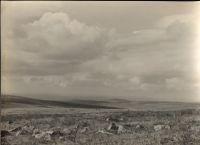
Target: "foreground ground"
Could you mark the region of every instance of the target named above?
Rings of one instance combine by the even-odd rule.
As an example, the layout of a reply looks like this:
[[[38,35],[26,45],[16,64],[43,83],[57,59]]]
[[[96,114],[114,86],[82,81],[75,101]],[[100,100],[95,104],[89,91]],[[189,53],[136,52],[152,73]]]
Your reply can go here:
[[[199,145],[200,141],[200,110],[196,109],[191,109],[164,111],[138,111],[123,109],[88,109],[52,107],[46,108],[39,107],[35,108],[31,108],[27,109],[23,108],[10,108],[2,110],[1,135],[1,144],[4,145]]]

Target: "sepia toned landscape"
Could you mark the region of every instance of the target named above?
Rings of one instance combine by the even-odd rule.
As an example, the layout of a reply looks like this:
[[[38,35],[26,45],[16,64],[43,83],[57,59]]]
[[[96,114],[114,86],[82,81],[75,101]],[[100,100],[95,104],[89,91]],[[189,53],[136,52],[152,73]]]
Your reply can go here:
[[[1,145],[200,145],[200,13],[200,2],[158,1],[1,1],[1,95],[0,102],[1,116],[0,129]]]
[[[2,96],[3,103],[1,125],[1,141],[2,145],[38,145],[36,144],[45,145],[123,145],[199,145],[200,139],[200,104],[196,103],[152,102],[130,102],[132,101],[114,99],[105,101],[73,100],[67,102],[51,101],[39,100],[15,96]]]

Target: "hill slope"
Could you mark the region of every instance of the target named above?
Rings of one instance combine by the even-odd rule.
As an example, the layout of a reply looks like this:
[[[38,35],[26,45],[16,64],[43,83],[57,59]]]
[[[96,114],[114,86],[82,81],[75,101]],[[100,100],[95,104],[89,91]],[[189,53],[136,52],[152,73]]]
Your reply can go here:
[[[117,107],[113,107],[102,105],[96,104],[98,103],[92,104],[91,102],[85,103],[84,101],[84,103],[76,101],[63,101],[65,102],[57,101],[44,100],[29,98],[19,96],[7,95],[1,95],[1,100],[2,108],[22,107],[25,106],[35,106],[35,107],[39,106],[44,107],[55,106],[59,107],[74,108],[96,108],[113,109],[117,109]]]

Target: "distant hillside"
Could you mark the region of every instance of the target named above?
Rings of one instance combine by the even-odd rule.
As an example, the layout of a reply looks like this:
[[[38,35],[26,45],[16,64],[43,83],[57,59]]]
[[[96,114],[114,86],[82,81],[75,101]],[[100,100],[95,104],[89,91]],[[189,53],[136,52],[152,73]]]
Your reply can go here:
[[[99,103],[95,102],[95,103],[91,101],[86,102],[76,101],[62,101],[64,102],[58,101],[42,100],[38,99],[28,98],[19,96],[9,95],[1,95],[1,102],[2,108],[22,107],[27,106],[37,106],[46,107],[55,106],[59,107],[74,108],[96,108],[113,109],[117,109],[117,107],[112,107],[103,105],[99,105]]]
[[[17,108],[38,107],[49,107],[56,106],[54,107],[74,108],[88,108],[95,109],[99,108],[106,109],[120,109],[125,108],[123,109],[138,110],[155,110],[159,111],[164,110],[174,110],[191,109],[200,108],[200,104],[198,103],[192,103],[174,102],[144,101],[133,101],[122,99],[115,99],[117,98],[109,99],[81,99],[77,99],[65,101],[59,101],[45,100],[29,98],[20,96],[6,95],[2,95],[1,98],[1,104],[2,108]]]

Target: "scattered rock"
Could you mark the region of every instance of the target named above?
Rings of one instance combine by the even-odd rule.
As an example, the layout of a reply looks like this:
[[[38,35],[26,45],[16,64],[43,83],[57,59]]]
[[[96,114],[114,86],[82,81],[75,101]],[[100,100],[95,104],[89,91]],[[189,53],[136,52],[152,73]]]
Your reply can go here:
[[[50,130],[51,131],[46,131],[47,134],[52,135],[54,131]]]
[[[112,123],[108,126],[107,130],[118,130],[118,128],[116,124],[117,123]]]
[[[107,134],[111,135],[113,134],[104,130],[98,130],[97,134],[98,133]]]
[[[17,127],[13,129],[9,130],[9,132],[16,132],[22,129],[22,127],[20,126],[18,127]]]
[[[89,123],[87,122],[82,122],[82,124],[81,122],[79,126],[84,127],[88,127],[89,125]]]
[[[33,131],[33,135],[31,136],[33,136],[37,139],[41,139],[42,138],[47,141],[50,141],[51,140],[51,136],[54,136],[54,131],[49,130],[51,131],[45,131],[47,132],[43,131],[39,130],[40,129],[36,129]]]
[[[50,134],[46,134],[48,133],[44,134],[43,138],[44,136],[44,140],[49,141],[51,141],[51,137]]]
[[[32,126],[25,126],[20,129],[22,130],[20,130],[15,134],[18,135],[16,134],[20,135],[19,134],[23,135],[32,134],[34,127]]]
[[[168,125],[155,125],[154,128],[155,131],[159,131],[163,129],[168,129],[168,131],[171,127]]]
[[[64,130],[63,128],[63,133],[66,134],[70,134],[71,132],[71,130],[67,128],[65,128]]]
[[[79,131],[82,133],[84,133],[88,131],[90,129],[87,127],[85,127]]]
[[[38,129],[34,129],[33,131],[33,135],[40,134],[42,132]]]
[[[21,131],[17,131],[15,135],[18,136],[21,134]]]
[[[11,135],[11,133],[9,131],[5,130],[1,130],[1,137],[3,137]]]
[[[42,131],[38,129],[36,129],[33,131],[33,135],[31,136],[33,136],[37,139],[39,139],[45,136],[46,133],[47,135],[47,133]]]
[[[40,132],[42,133],[36,134],[33,136],[37,139],[39,139],[45,136],[45,132]]]
[[[139,129],[144,129],[144,126],[142,125],[138,125],[140,124],[136,125],[136,127],[134,128]]]
[[[111,123],[108,127],[107,130],[112,132],[120,134],[120,133],[125,132],[125,130],[123,126],[115,123]]]
[[[121,122],[125,120],[123,117],[117,116],[110,116],[108,117],[104,120],[109,121],[120,122],[121,120]]]
[[[200,132],[200,126],[192,126],[191,125],[190,130],[198,132],[199,130]]]
[[[179,140],[177,136],[174,136],[173,139],[173,141],[177,142]]]
[[[60,131],[52,131],[54,132],[50,135],[53,136],[64,136],[64,133]]]
[[[155,125],[154,128],[155,131],[159,131],[163,129],[164,127],[164,125]]]
[[[18,136],[19,135],[32,134],[34,127],[33,126],[28,126],[28,125],[21,127],[22,126],[17,127],[8,131],[12,132],[16,132],[16,134],[14,135]]]
[[[65,137],[61,136],[60,135],[59,140],[64,140],[64,138]]]
[[[136,129],[139,129],[140,127],[140,125],[136,125]]]
[[[106,121],[110,121],[117,122],[124,121],[124,118],[123,117],[115,116],[109,116],[111,117],[107,117],[106,120]]]
[[[29,130],[33,130],[34,128],[34,126],[28,125],[29,126],[25,126],[21,129]]]
[[[40,139],[42,138],[47,141],[51,141],[53,137],[54,139],[57,138],[61,140],[63,140],[65,135],[68,134],[68,136],[71,132],[71,130],[70,130],[67,128],[66,128],[63,130],[60,129],[62,128],[54,128],[53,130],[43,131],[38,129],[34,129],[33,132],[32,137],[33,135],[36,139]],[[85,129],[87,130],[86,127]]]
[[[118,129],[117,132],[118,134],[126,132],[125,131],[125,130],[123,126],[122,125],[118,125]]]
[[[165,125],[164,128],[169,130],[170,129],[172,128],[168,125]]]

